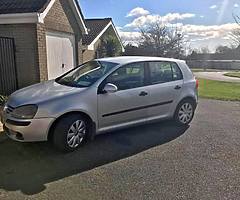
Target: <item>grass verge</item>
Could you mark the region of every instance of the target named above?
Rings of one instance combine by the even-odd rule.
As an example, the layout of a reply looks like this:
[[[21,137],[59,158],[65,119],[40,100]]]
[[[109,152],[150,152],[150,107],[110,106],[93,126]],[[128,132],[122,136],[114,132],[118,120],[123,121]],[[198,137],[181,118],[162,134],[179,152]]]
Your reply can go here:
[[[228,73],[224,74],[224,75],[229,77],[240,78],[240,72],[232,72]]]
[[[207,98],[220,100],[235,101],[240,101],[240,83],[235,83],[225,82],[210,80],[203,79],[199,79],[199,96],[203,98]]]

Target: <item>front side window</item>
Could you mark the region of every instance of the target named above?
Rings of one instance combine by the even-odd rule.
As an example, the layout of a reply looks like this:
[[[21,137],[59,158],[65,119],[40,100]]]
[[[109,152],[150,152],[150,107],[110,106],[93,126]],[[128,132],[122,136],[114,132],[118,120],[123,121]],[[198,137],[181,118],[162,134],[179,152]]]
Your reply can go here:
[[[179,80],[183,79],[182,78],[182,73],[179,68],[175,63],[167,62],[150,62],[149,65],[150,72],[150,76],[151,84],[157,84],[169,82]]]
[[[100,61],[91,61],[86,63],[72,71],[59,78],[56,79],[56,82],[63,85],[74,87],[89,87],[105,75],[112,69],[119,64],[115,63]]]
[[[106,83],[111,83],[117,86],[118,88],[118,90],[123,90],[135,88],[144,86],[144,63],[133,63],[135,64],[130,64],[126,66],[122,67],[117,70],[106,79]]]

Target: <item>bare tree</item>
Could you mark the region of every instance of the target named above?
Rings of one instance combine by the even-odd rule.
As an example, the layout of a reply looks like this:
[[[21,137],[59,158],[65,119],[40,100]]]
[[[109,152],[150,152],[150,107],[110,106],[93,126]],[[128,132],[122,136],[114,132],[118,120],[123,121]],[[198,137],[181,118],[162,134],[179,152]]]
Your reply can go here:
[[[240,28],[238,29],[239,28],[235,29],[229,33],[231,34],[229,35],[231,39],[235,46],[239,46],[240,44]]]
[[[158,21],[147,26],[139,28],[139,29],[141,33],[141,38],[139,48],[143,48],[151,54],[155,56],[164,56],[179,57],[183,54],[184,48],[184,36],[183,34],[177,26],[169,26],[163,23],[159,20]]]
[[[235,21],[239,26],[239,28],[235,28],[235,29],[231,31],[229,35],[233,43],[236,47],[240,46],[240,17],[238,15],[234,15],[233,13],[233,17]]]

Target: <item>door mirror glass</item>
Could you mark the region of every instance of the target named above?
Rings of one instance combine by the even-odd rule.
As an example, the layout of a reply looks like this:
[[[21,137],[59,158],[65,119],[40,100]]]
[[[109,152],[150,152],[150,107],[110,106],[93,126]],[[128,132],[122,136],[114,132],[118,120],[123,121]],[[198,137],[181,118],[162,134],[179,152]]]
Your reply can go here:
[[[109,83],[107,83],[104,88],[103,91],[107,93],[114,93],[118,91],[118,87],[116,85]]]

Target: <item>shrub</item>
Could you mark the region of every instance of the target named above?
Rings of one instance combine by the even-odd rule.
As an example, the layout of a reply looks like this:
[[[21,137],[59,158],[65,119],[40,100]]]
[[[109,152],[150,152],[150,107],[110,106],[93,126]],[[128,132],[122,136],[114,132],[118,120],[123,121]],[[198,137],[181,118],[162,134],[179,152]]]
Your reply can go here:
[[[7,100],[7,97],[0,95],[0,106],[3,106]]]

